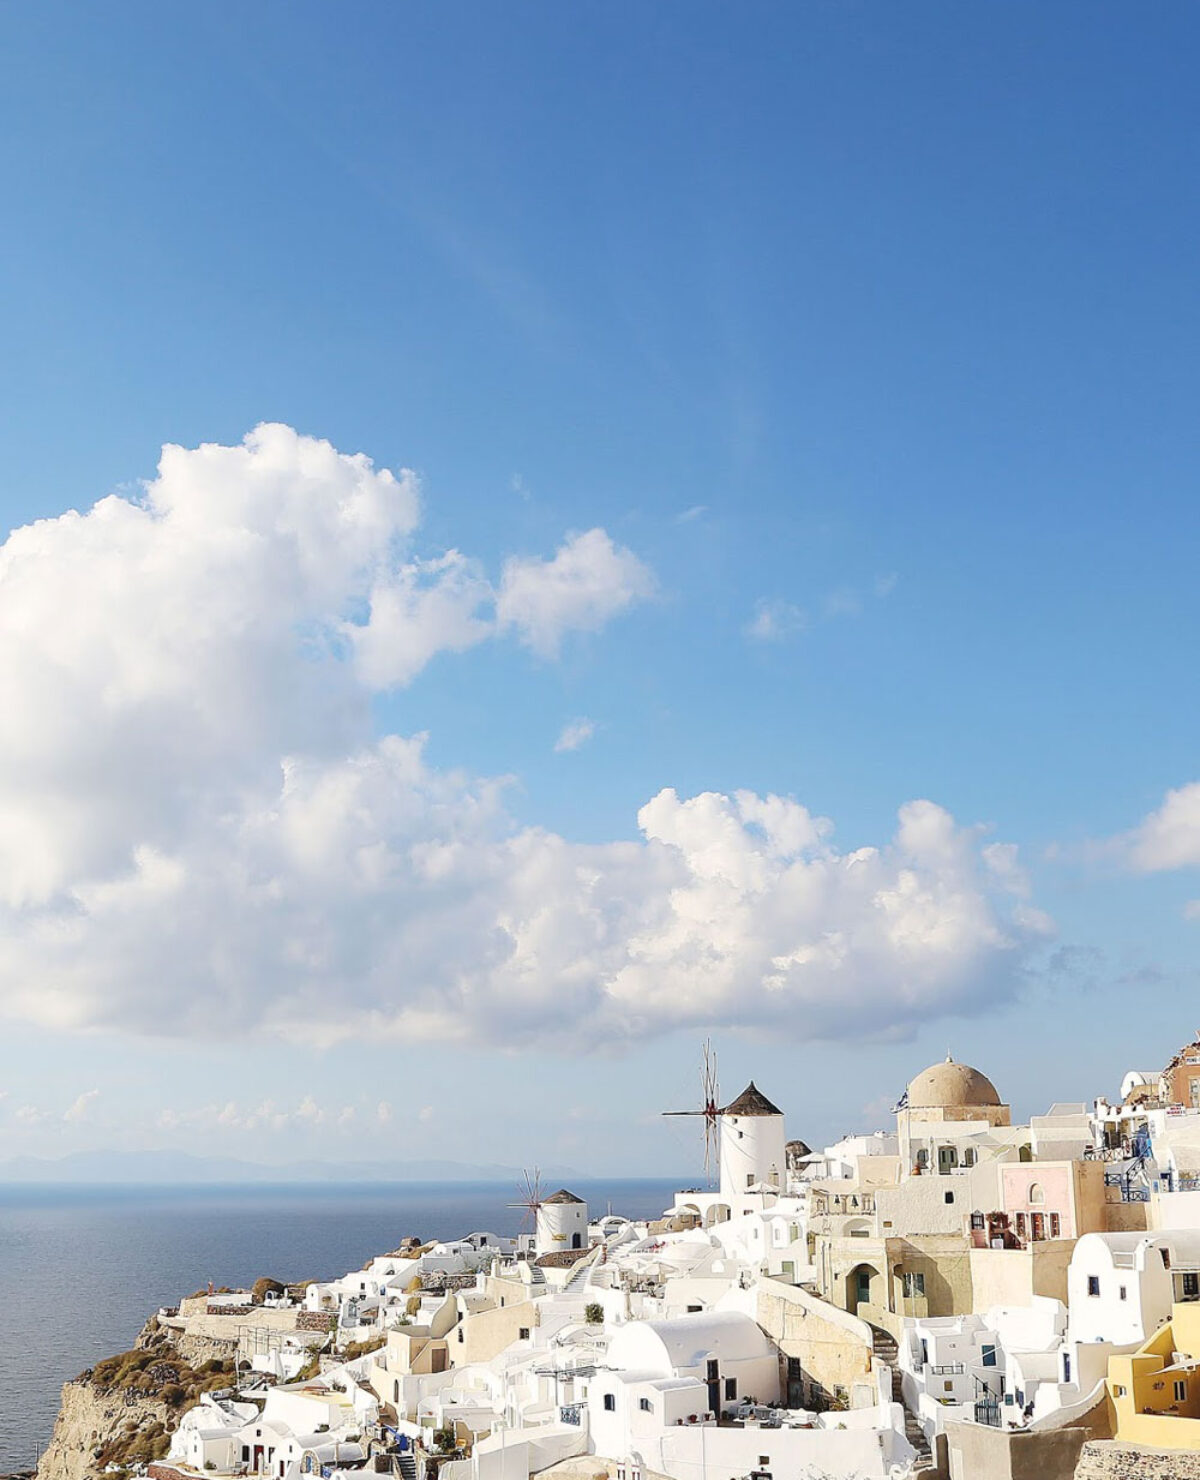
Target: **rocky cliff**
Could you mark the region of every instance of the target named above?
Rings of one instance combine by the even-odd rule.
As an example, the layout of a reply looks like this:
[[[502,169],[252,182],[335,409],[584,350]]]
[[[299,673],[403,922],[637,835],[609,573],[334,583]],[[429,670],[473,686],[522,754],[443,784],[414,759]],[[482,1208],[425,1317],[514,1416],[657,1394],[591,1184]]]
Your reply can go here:
[[[111,1461],[155,1458],[169,1440],[169,1426],[173,1426],[174,1413],[160,1398],[117,1390],[101,1390],[84,1376],[65,1384],[51,1441],[36,1471],[37,1480],[94,1480]]]
[[[107,1469],[147,1463],[164,1455],[180,1416],[198,1400],[200,1393],[230,1386],[234,1361],[207,1340],[197,1344],[150,1321],[132,1350],[107,1359],[64,1385],[54,1432],[36,1472],[36,1480],[92,1480],[106,1472],[117,1480],[123,1471]]]

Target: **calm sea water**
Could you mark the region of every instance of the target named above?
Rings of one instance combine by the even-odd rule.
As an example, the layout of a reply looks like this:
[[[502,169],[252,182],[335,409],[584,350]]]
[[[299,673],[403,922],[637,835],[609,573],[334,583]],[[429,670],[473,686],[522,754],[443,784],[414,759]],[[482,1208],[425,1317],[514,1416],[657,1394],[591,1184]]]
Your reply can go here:
[[[129,1348],[150,1313],[207,1284],[241,1286],[264,1274],[287,1281],[333,1278],[396,1246],[401,1237],[448,1238],[479,1229],[511,1234],[521,1228],[522,1212],[506,1205],[517,1200],[509,1184],[412,1184],[248,1186],[168,1188],[0,1185],[0,1473],[30,1465],[51,1434],[61,1383],[108,1354]],[[572,1182],[594,1215],[611,1203],[613,1211],[633,1217],[656,1217],[671,1199],[672,1181]]]

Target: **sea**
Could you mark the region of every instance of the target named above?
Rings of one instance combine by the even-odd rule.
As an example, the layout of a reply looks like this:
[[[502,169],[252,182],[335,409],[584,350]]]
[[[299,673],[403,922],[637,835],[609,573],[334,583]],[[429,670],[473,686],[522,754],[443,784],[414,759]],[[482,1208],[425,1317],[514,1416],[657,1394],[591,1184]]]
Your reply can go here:
[[[52,1433],[62,1383],[109,1354],[129,1349],[149,1315],[208,1284],[243,1287],[263,1274],[287,1282],[336,1278],[413,1234],[423,1239],[458,1237],[477,1229],[512,1235],[528,1222],[511,1183],[411,1183],[250,1185],[166,1187],[0,1184],[0,1474],[31,1467]],[[593,1217],[608,1210],[634,1218],[657,1217],[670,1202],[677,1182],[661,1180],[571,1181],[571,1189],[587,1201]]]

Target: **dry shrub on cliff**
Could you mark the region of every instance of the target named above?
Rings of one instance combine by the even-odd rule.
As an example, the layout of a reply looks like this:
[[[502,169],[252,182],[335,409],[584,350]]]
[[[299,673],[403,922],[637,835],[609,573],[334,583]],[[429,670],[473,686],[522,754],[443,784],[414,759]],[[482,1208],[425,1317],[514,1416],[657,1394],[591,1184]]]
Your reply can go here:
[[[164,1361],[161,1350],[134,1349],[105,1359],[79,1376],[79,1381],[88,1383],[99,1391],[132,1390],[150,1397],[161,1396],[169,1388],[178,1388],[193,1401],[203,1392],[229,1386],[234,1374],[233,1359],[214,1359],[204,1362],[198,1371],[181,1358]]]
[[[386,1332],[361,1341],[351,1341],[340,1354],[343,1361],[350,1362],[361,1356],[374,1352],[386,1345],[387,1337]]]

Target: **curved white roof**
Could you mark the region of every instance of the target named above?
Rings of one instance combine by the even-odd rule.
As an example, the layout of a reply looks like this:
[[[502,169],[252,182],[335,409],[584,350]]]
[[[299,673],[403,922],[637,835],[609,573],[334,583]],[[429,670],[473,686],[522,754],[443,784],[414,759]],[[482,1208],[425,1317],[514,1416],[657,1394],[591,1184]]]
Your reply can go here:
[[[1091,1233],[1081,1236],[1072,1257],[1072,1263],[1077,1254],[1104,1247],[1110,1255],[1122,1253],[1134,1253],[1142,1248],[1167,1248],[1174,1257],[1200,1260],[1200,1230],[1185,1229],[1111,1233]]]
[[[772,1356],[773,1348],[762,1330],[749,1316],[734,1311],[709,1311],[684,1315],[672,1320],[630,1322],[613,1333],[606,1358],[613,1367],[652,1370],[668,1376],[697,1367],[710,1355],[718,1355],[724,1362]]]

